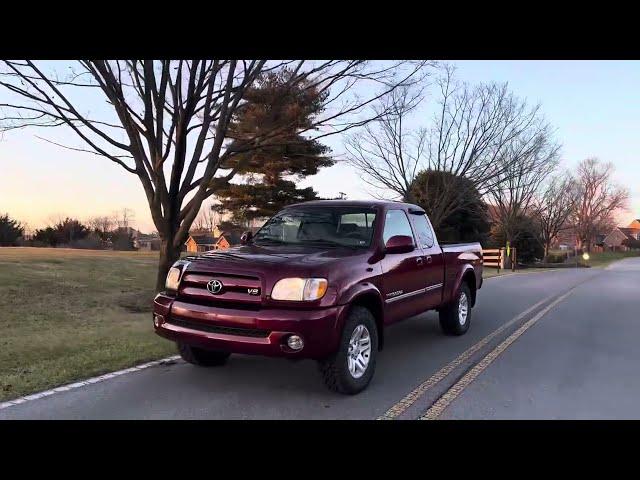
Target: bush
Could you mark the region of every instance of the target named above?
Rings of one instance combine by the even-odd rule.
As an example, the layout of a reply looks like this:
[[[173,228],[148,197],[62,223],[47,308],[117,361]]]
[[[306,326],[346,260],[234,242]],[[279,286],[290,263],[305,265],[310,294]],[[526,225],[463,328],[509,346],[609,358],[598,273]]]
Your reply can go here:
[[[569,256],[565,253],[551,253],[547,256],[546,261],[546,263],[564,263],[568,257]]]
[[[137,249],[134,246],[134,240],[132,234],[128,231],[123,229],[119,229],[112,232],[111,237],[111,242],[113,250],[128,251],[132,251]]]
[[[18,241],[24,232],[24,227],[18,222],[10,218],[8,214],[0,215],[0,246],[14,246],[18,245]]]
[[[544,250],[538,236],[538,228],[536,222],[530,217],[521,215],[515,224],[515,234],[516,240],[512,243],[511,247],[516,249],[517,263],[532,263],[543,258],[544,254]],[[506,236],[501,225],[494,225],[491,231],[492,240],[491,244],[502,247],[506,246]]]
[[[488,222],[487,207],[477,189],[471,181],[463,176],[457,176],[449,172],[430,170],[425,170],[418,173],[410,187],[410,195],[415,203],[420,206],[427,212],[432,222],[437,219],[433,212],[445,202],[451,203],[460,207],[433,226],[438,240],[442,241],[467,242],[476,241],[486,244],[490,227]]]
[[[69,248],[86,249],[92,249],[96,250],[100,249],[104,249],[104,244],[100,238],[95,235],[91,234],[88,237],[70,242]]]
[[[625,239],[622,243],[622,244],[631,249],[640,249],[640,240],[630,239]]]

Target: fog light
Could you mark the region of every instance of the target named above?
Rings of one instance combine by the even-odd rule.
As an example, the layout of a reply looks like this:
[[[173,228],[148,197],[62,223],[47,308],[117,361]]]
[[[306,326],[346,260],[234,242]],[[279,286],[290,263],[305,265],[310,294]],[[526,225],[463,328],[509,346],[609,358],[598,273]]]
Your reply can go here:
[[[157,328],[162,324],[164,319],[163,318],[161,315],[154,314],[153,316],[154,326]]]
[[[300,336],[296,335],[292,335],[288,337],[287,341],[287,345],[293,350],[300,350],[302,349],[304,344],[302,339]]]

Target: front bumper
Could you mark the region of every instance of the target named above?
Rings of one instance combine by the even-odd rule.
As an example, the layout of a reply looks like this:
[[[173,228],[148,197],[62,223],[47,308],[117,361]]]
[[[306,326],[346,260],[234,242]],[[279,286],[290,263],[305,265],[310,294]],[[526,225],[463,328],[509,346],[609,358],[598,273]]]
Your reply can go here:
[[[324,358],[337,350],[339,341],[340,323],[344,306],[308,310],[263,308],[255,311],[238,309],[224,308],[187,303],[161,293],[154,299],[154,316],[160,316],[154,327],[157,334],[170,340],[202,348],[238,353],[296,358]],[[287,337],[292,334],[301,336],[305,346],[299,351],[292,351],[287,345]]]

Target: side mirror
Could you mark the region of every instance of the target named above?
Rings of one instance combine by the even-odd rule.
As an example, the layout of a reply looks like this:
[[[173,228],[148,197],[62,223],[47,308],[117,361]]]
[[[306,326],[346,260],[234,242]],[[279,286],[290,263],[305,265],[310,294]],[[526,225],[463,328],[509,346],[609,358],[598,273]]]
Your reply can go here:
[[[253,237],[253,235],[251,231],[245,231],[241,236],[241,244],[244,245],[248,244],[252,239]]]
[[[413,251],[415,248],[412,236],[402,235],[397,235],[392,237],[386,242],[385,249],[385,253],[393,254],[394,253],[407,253]]]

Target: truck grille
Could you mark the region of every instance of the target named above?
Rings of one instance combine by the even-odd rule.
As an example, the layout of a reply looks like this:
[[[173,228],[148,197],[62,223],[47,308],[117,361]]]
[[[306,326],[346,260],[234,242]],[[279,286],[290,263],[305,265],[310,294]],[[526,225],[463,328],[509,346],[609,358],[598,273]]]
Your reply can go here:
[[[179,297],[193,303],[208,305],[224,308],[256,309],[260,307],[262,296],[262,282],[258,276],[242,275],[219,272],[195,272],[189,271],[184,274],[178,294]],[[207,284],[212,280],[216,280],[222,284],[222,289],[214,294],[207,289]]]
[[[220,326],[180,319],[173,317],[166,322],[180,327],[212,333],[259,338],[264,338],[268,336],[270,332],[267,330]]]

